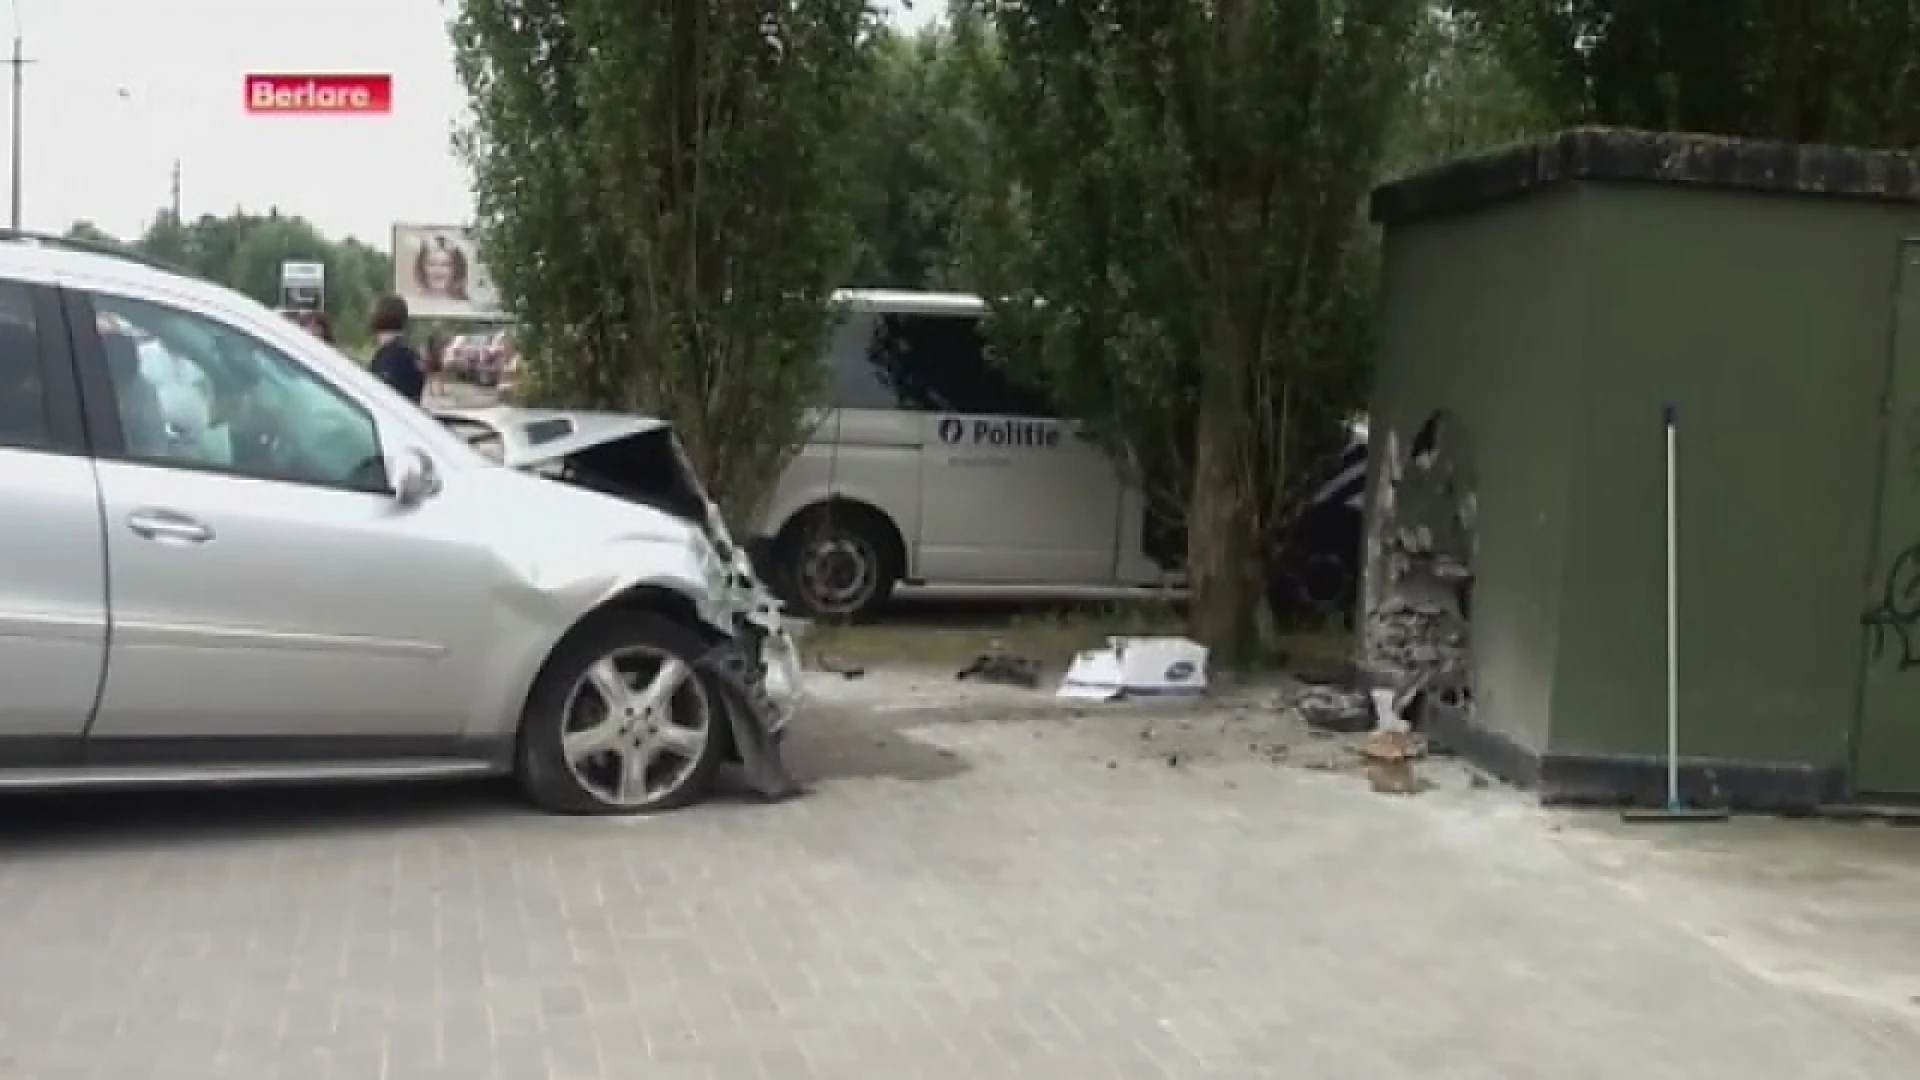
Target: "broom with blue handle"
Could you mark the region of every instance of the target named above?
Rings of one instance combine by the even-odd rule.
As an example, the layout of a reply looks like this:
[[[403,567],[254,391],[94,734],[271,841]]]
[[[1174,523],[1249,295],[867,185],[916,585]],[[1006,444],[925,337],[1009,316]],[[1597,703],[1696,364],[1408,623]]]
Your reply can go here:
[[[1682,799],[1680,787],[1680,752],[1678,598],[1678,432],[1679,416],[1677,404],[1670,402],[1663,406],[1665,491],[1665,527],[1666,703],[1665,806],[1656,810],[1630,810],[1623,815],[1625,820],[1635,822],[1721,821],[1728,818],[1727,809],[1689,806]]]

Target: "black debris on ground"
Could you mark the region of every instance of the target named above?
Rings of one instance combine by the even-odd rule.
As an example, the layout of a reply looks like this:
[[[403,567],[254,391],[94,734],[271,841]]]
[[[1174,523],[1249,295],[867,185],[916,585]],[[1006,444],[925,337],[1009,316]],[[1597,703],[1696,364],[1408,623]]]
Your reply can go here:
[[[1289,704],[1310,728],[1334,734],[1360,734],[1373,730],[1375,723],[1373,706],[1365,691],[1351,686],[1321,684],[1308,686]]]
[[[982,654],[955,674],[957,679],[995,683],[1029,689],[1038,689],[1042,670],[1033,660],[995,647]]]
[[[826,673],[839,675],[847,679],[855,679],[863,677],[866,673],[866,667],[850,661],[843,661],[824,653],[818,653],[814,658],[816,669]]]

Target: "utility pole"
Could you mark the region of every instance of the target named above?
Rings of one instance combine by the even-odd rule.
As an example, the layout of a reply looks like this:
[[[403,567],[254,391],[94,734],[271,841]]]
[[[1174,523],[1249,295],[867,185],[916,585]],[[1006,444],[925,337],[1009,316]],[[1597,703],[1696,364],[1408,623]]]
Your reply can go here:
[[[172,165],[171,173],[170,202],[173,219],[176,225],[181,224],[181,180],[182,172],[180,158],[175,158]]]
[[[8,62],[12,69],[11,136],[10,170],[11,174],[11,227],[16,233],[22,228],[22,159],[23,71],[28,62],[23,55],[23,40],[17,29],[12,41],[11,55]]]

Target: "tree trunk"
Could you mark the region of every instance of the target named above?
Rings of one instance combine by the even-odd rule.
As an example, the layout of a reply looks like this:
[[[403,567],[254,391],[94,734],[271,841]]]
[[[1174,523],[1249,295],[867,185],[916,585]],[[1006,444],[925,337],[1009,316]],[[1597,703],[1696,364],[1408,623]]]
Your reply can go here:
[[[1249,568],[1257,565],[1254,518],[1248,485],[1253,482],[1246,452],[1250,427],[1236,360],[1209,368],[1203,376],[1192,492],[1188,515],[1189,630],[1194,639],[1208,646],[1222,666],[1238,666],[1252,659],[1257,643],[1257,607],[1262,588],[1257,573],[1249,580]]]

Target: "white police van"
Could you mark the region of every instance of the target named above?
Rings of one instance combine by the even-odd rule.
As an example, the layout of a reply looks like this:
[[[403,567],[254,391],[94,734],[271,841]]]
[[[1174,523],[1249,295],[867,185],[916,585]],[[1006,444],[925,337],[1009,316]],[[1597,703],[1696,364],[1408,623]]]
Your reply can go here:
[[[976,295],[852,289],[837,297],[845,314],[829,344],[827,400],[808,444],[782,476],[754,531],[756,556],[797,615],[856,618],[872,614],[900,584],[993,592],[1014,588],[1037,592],[1178,585],[1179,537],[1149,544],[1147,502],[1103,452],[1077,435],[1077,424],[1062,419],[1042,395],[1012,381],[987,357],[983,328],[988,306]]]

